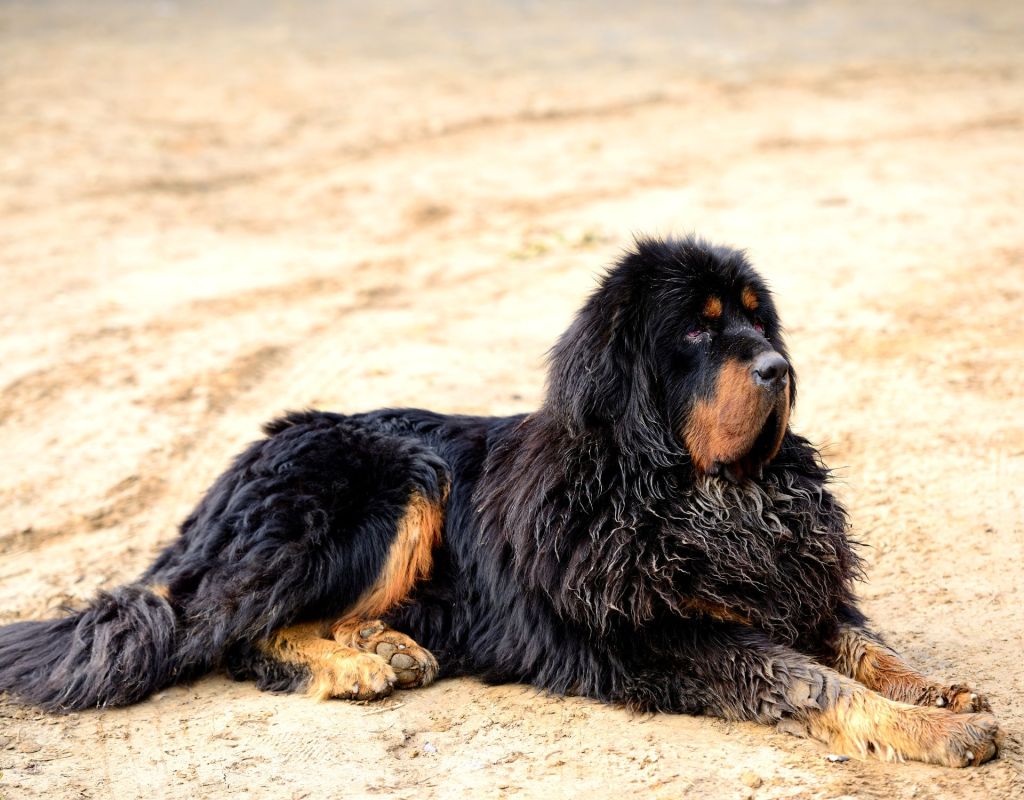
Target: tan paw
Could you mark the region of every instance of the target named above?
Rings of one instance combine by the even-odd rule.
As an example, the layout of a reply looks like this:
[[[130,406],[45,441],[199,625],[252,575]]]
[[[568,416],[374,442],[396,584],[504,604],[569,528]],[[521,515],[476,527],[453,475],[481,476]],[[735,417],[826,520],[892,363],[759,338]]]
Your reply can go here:
[[[968,713],[991,712],[991,707],[986,697],[976,692],[964,685],[958,684],[940,688],[935,702],[935,706],[946,708],[955,713]]]
[[[307,693],[319,699],[334,698],[357,700],[370,700],[382,698],[391,694],[398,680],[395,671],[381,658],[373,654],[346,649],[318,663],[312,673]]]
[[[348,629],[345,633],[338,631],[338,641],[366,652],[375,654],[388,663],[395,672],[398,688],[415,688],[428,685],[433,682],[438,673],[438,663],[432,654],[406,635],[387,627],[378,620],[363,623],[357,628]]]
[[[951,716],[952,721],[945,726],[946,732],[938,747],[932,754],[935,758],[928,761],[946,766],[960,768],[970,766],[977,766],[995,757],[998,753],[1002,735],[996,718],[990,714],[965,713]]]

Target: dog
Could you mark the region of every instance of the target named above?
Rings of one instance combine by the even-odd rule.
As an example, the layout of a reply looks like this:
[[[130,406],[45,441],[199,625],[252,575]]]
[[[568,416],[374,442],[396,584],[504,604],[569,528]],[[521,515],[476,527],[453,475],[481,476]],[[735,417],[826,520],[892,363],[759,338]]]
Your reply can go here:
[[[240,454],[181,525],[180,534],[136,582],[101,594],[86,608],[53,620],[17,622],[0,629],[0,692],[55,712],[135,703],[159,689],[219,669],[267,690],[367,701],[457,675],[533,685],[556,695],[580,695],[648,712],[674,712],[760,722],[822,741],[834,752],[959,767],[981,764],[997,755],[1001,732],[985,698],[965,685],[945,685],[919,674],[869,628],[853,593],[863,565],[817,449],[789,428],[797,382],[770,290],[741,252],[688,237],[668,240],[640,239],[606,274],[551,352],[545,401],[535,413],[503,417],[457,416],[416,409],[388,409],[348,415],[317,411],[293,412],[265,426],[266,437]]]

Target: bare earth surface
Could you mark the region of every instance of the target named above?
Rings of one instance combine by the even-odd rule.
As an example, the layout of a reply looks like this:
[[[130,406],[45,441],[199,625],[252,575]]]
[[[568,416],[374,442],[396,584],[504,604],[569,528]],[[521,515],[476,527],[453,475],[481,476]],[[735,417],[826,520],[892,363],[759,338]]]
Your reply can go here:
[[[1008,734],[1001,759],[974,771],[826,760],[821,746],[750,725],[687,717],[642,717],[586,701],[458,679],[368,706],[271,695],[215,675],[135,707],[54,718],[0,700],[0,798],[309,797],[1001,798],[1024,795],[1024,8],[1018,3],[652,3],[531,3],[239,4],[109,3],[0,3],[0,621],[41,617],[139,574],[227,461],[279,411],[313,405],[343,411],[398,404],[495,415],[534,408],[543,388],[543,356],[605,264],[637,233],[696,232],[744,247],[776,288],[801,382],[796,428],[825,445],[871,568],[861,596],[879,628],[924,671],[985,689]]]

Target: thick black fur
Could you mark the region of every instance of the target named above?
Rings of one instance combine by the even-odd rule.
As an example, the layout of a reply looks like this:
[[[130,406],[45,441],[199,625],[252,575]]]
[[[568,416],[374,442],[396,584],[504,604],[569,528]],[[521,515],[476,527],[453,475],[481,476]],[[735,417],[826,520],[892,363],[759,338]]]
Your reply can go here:
[[[139,583],[104,595],[87,610],[55,621],[20,623],[0,629],[0,690],[52,710],[133,703],[162,686],[224,666],[269,688],[289,688],[293,677],[253,658],[254,644],[281,626],[304,620],[337,618],[379,575],[405,503],[415,491],[439,502],[449,486],[442,544],[435,550],[433,575],[385,620],[436,653],[443,675],[477,675],[491,681],[523,681],[560,694],[579,694],[642,708],[774,721],[800,710],[780,679],[789,673],[811,687],[807,705],[836,691],[809,661],[792,656],[826,657],[837,624],[860,620],[851,588],[860,566],[847,535],[846,514],[827,489],[828,472],[807,440],[787,430],[778,453],[763,453],[759,469],[735,481],[698,473],[681,433],[696,403],[712,396],[723,363],[771,351],[787,355],[768,289],[739,252],[691,239],[640,242],[607,275],[553,350],[546,399],[538,412],[505,418],[453,416],[408,408],[347,415],[309,411],[279,419],[219,479]],[[701,308],[710,293],[725,299],[725,312],[718,321],[702,317]],[[761,302],[754,314],[735,301],[743,286],[756,287]],[[744,625],[699,609],[706,605],[750,620]],[[166,585],[169,602],[140,587]]]

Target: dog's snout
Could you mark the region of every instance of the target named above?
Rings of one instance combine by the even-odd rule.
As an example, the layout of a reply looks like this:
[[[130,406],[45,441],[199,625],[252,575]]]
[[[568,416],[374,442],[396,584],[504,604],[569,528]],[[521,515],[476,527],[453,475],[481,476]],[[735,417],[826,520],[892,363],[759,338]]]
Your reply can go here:
[[[755,359],[752,370],[755,382],[763,386],[771,388],[779,388],[785,385],[788,379],[788,362],[778,352],[770,351],[760,355]]]

